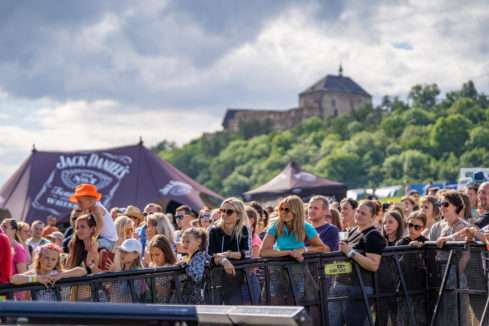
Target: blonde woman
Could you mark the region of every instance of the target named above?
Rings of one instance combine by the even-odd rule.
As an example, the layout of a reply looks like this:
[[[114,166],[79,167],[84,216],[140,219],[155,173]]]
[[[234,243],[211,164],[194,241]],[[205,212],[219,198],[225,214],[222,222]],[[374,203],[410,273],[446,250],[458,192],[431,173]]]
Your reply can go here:
[[[241,272],[237,273],[232,262],[238,260],[250,257],[252,248],[251,243],[252,238],[249,226],[249,220],[245,210],[245,204],[239,199],[232,197],[223,201],[220,208],[220,218],[216,226],[210,228],[209,233],[208,255],[213,257],[212,262],[217,265],[224,266],[225,275],[222,275],[225,286],[222,293],[221,304],[241,304],[243,300],[241,293],[241,287],[244,287],[244,274]]]
[[[146,238],[148,242],[152,240],[156,235],[165,235],[172,245],[172,247],[175,251],[176,247],[176,237],[174,228],[171,223],[169,218],[165,214],[161,213],[154,213],[147,216]],[[150,252],[149,247],[145,247],[144,251],[143,264],[147,267],[151,261],[150,256]]]
[[[116,218],[115,222],[114,222],[118,238],[117,242],[116,243],[116,247],[120,247],[121,244],[127,239],[133,238],[134,228],[134,223],[132,219],[127,216],[120,216]]]
[[[327,252],[328,248],[322,243],[316,230],[312,225],[304,222],[304,204],[301,198],[295,195],[291,195],[281,200],[278,205],[278,219],[272,222],[264,239],[260,252],[260,257],[282,257],[289,256],[301,263],[304,259],[303,254],[308,253],[314,253]],[[278,304],[283,303],[283,298],[290,298],[289,291],[288,281],[281,269],[271,273],[272,275],[271,284],[272,304]],[[304,294],[304,277],[305,273],[303,264],[291,265],[292,282],[297,288],[297,292],[301,298]],[[308,243],[308,246],[305,245],[305,239]]]

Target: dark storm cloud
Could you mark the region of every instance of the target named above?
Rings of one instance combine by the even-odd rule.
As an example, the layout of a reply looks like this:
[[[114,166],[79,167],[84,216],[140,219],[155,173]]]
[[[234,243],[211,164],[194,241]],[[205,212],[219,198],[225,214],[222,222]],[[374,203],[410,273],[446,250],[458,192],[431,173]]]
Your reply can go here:
[[[228,97],[248,97],[239,81],[235,84],[212,79],[167,86],[155,87],[143,76],[155,68],[161,70],[161,81],[176,79],[184,82],[187,74],[204,72],[229,52],[247,42],[252,43],[266,24],[272,19],[298,3],[294,1],[193,1],[186,0],[172,1],[154,11],[143,9],[149,2],[103,1],[14,1],[0,1],[0,87],[12,96],[29,98],[50,97],[58,100],[77,99],[93,100],[103,98],[110,98],[133,105],[186,107],[205,105],[225,106]],[[88,42],[80,42],[79,37],[85,30],[102,22],[109,14],[116,20],[117,30],[107,34],[101,49],[89,43],[90,35],[86,36]],[[343,9],[342,1],[335,0],[317,5],[317,18],[323,21],[337,17]],[[178,69],[181,73],[167,74],[173,69]],[[301,2],[310,5],[313,1]]]

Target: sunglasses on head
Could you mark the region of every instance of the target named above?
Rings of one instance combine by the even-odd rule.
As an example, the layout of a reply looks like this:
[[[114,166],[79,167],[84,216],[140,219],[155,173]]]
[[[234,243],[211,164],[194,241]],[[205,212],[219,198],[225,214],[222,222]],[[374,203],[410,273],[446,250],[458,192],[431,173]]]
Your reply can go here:
[[[423,227],[423,225],[419,225],[411,223],[408,223],[408,227],[410,228],[414,228],[417,231],[421,230]]]
[[[224,213],[229,216],[233,214],[236,211],[232,209],[222,209],[222,207],[219,211],[221,212],[219,213]]]

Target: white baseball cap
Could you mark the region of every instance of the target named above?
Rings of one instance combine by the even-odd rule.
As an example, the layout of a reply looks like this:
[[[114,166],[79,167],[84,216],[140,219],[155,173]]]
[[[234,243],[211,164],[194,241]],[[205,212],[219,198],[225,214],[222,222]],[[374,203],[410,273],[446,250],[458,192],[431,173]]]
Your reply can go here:
[[[124,241],[119,248],[119,249],[124,251],[127,252],[135,252],[141,255],[142,251],[142,245],[140,241],[135,239],[133,239],[132,238]]]

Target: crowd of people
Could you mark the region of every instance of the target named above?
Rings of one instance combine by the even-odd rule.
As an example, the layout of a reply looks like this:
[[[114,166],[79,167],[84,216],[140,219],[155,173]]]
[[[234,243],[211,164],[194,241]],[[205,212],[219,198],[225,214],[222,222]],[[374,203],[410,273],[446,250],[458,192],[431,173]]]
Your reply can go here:
[[[262,293],[261,270],[257,268],[252,269],[246,283],[243,271],[234,267],[237,261],[252,257],[290,257],[302,263],[305,254],[339,251],[360,266],[362,273],[378,272],[384,248],[388,246],[409,245],[420,247],[428,240],[435,241],[441,248],[447,241],[479,239],[486,242],[489,232],[489,182],[478,185],[470,185],[463,191],[430,189],[422,196],[413,190],[397,204],[382,203],[374,199],[358,202],[347,197],[338,202],[320,195],[314,196],[306,203],[298,196],[292,195],[281,199],[275,207],[264,207],[256,202],[245,203],[237,198],[227,198],[215,209],[204,207],[196,214],[186,205],[178,206],[174,215],[164,213],[162,207],[155,203],[148,203],[142,211],[137,207],[130,205],[123,209],[117,208],[108,209],[101,204],[101,195],[93,184],[79,184],[70,200],[78,206],[70,214],[70,225],[63,233],[58,229],[56,217],[49,217],[46,224],[38,220],[30,224],[11,219],[1,221],[0,242],[0,284],[42,283],[48,287],[63,278],[78,277],[94,273],[128,271],[151,267],[181,266],[186,275],[182,288],[181,302],[195,304],[204,303],[204,274],[207,266],[222,266],[222,283],[220,298],[222,304],[243,304],[260,301]],[[306,264],[294,264],[288,274],[279,269],[271,270],[270,289],[272,304],[287,304],[289,287],[284,284],[290,276],[301,299],[307,299],[311,281]],[[367,317],[361,301],[350,300],[346,303],[338,301],[329,304],[330,325],[361,325]],[[356,273],[346,273],[336,276],[329,292],[334,296],[360,297]],[[158,295],[170,302],[172,294],[169,279],[162,280],[155,285]],[[71,298],[80,301],[90,301],[90,291],[81,285]],[[385,305],[392,324],[402,311],[395,306]],[[370,277],[363,279],[365,291],[370,295],[374,291]],[[148,289],[144,281],[135,289],[141,296]],[[28,293],[16,294],[16,300],[27,299]],[[113,291],[130,291],[122,286],[113,287]],[[46,290],[45,299],[51,295]]]

